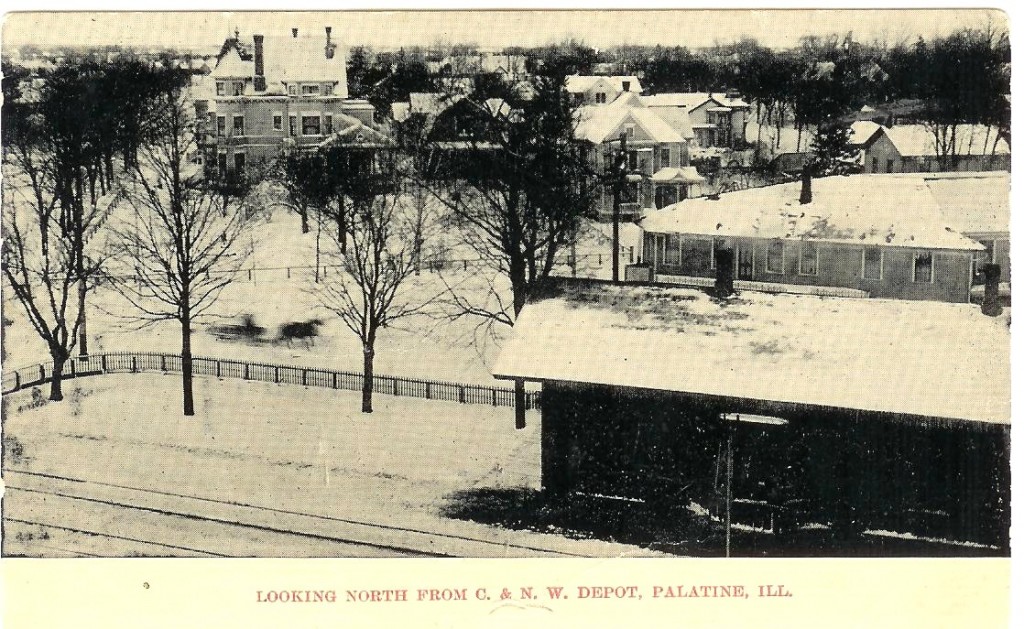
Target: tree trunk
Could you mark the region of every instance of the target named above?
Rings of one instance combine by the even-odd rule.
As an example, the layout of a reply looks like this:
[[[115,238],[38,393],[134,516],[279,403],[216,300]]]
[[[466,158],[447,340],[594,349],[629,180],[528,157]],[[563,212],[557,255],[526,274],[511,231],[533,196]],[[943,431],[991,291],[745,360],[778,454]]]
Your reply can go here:
[[[86,296],[87,289],[84,277],[79,280],[78,295],[79,317],[78,325],[79,327],[79,335],[78,344],[80,356],[84,357],[88,356],[88,343],[87,324],[85,308]]]
[[[59,353],[56,355],[51,354],[53,361],[53,369],[51,377],[49,401],[59,401],[63,400],[62,381],[63,370],[67,360],[67,357]]]
[[[364,413],[372,413],[373,375],[374,347],[373,349],[374,342],[372,338],[371,340],[364,342],[363,352],[364,356],[363,384],[362,389],[362,407],[361,411]]]
[[[345,255],[347,252],[347,232],[346,213],[344,201],[344,197],[339,194],[338,201],[339,210],[337,217],[338,239],[341,254]]]
[[[522,263],[516,264],[517,259],[513,258],[510,267],[514,279],[513,284],[513,308],[516,320],[526,303],[528,294],[527,281],[521,276],[525,271]],[[521,379],[514,379],[515,429],[522,429],[526,428],[526,406],[525,381]]]
[[[189,311],[185,307],[181,321],[182,329],[182,351],[181,355],[182,377],[183,405],[183,412],[184,416],[194,416],[193,377],[190,319]]]
[[[304,208],[302,208],[299,213],[301,218],[301,233],[305,234],[310,232],[308,216],[308,211]]]

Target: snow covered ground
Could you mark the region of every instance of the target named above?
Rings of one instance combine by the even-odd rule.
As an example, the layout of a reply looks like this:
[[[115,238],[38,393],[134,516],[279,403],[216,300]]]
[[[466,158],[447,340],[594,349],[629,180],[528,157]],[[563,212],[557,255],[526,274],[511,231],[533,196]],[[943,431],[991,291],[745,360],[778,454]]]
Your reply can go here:
[[[508,531],[444,517],[439,512],[452,492],[477,488],[539,487],[539,415],[529,412],[526,430],[514,430],[512,410],[377,395],[374,414],[360,414],[358,393],[201,378],[196,381],[197,416],[181,417],[178,377],[142,374],[131,376],[109,376],[69,382],[66,401],[19,411],[31,398],[27,391],[4,397],[8,409],[4,432],[8,469],[124,485],[144,489],[447,534],[537,546],[586,555],[615,556],[642,552],[635,547],[521,531]],[[11,445],[17,444],[17,456],[11,456]],[[229,555],[245,549],[223,549]]]

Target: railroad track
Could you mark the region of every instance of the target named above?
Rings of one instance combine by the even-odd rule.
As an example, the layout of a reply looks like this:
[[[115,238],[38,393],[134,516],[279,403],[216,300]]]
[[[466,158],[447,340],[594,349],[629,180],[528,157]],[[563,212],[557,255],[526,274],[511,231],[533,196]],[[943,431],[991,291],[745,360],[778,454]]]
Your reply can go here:
[[[86,556],[235,557],[432,557],[583,556],[534,546],[434,532],[414,528],[310,514],[248,504],[20,470],[4,470],[6,489],[4,512],[5,529],[3,554],[40,557]]]

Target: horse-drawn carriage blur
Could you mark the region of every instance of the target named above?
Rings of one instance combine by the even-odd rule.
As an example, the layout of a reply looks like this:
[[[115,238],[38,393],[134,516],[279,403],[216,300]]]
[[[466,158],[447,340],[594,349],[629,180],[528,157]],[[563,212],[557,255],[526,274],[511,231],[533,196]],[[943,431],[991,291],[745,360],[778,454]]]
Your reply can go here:
[[[208,332],[218,339],[229,341],[238,341],[250,343],[277,343],[284,342],[291,348],[293,341],[300,341],[308,348],[314,344],[314,340],[318,333],[318,328],[324,323],[318,319],[301,322],[291,322],[281,325],[277,336],[268,335],[267,328],[257,325],[254,316],[250,314],[243,314],[238,323],[211,325]]]
[[[209,330],[212,335],[221,340],[238,340],[250,342],[256,342],[265,340],[266,328],[258,325],[255,322],[254,316],[250,314],[243,314],[240,319],[240,323],[214,325],[210,326]]]

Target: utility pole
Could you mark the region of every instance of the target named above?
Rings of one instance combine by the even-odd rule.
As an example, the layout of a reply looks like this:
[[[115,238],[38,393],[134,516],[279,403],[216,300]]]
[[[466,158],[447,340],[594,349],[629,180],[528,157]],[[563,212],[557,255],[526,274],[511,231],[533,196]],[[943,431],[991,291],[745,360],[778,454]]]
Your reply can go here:
[[[627,136],[624,131],[619,138],[619,150],[614,163],[613,182],[613,214],[612,237],[612,280],[614,284],[620,284],[619,263],[619,233],[620,209],[622,189],[626,181],[625,165]]]

